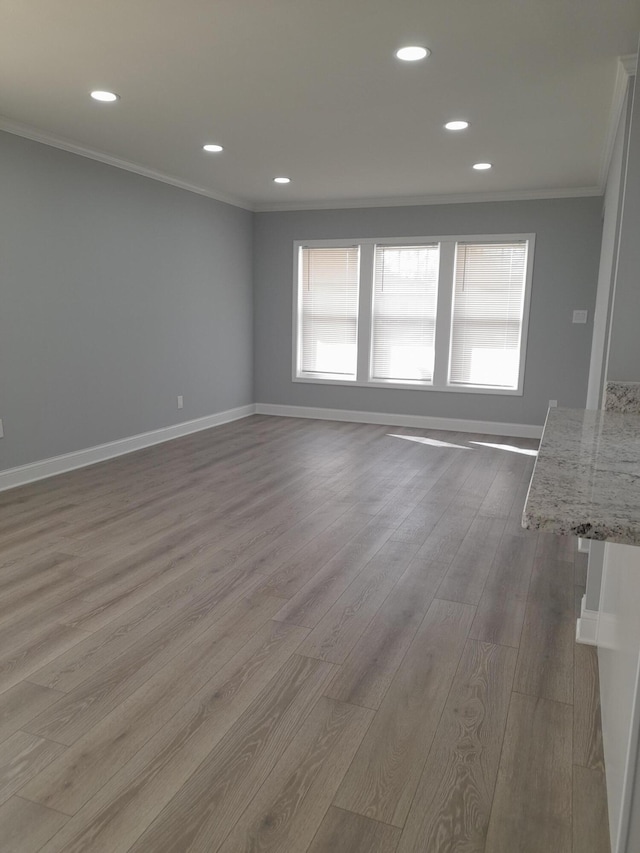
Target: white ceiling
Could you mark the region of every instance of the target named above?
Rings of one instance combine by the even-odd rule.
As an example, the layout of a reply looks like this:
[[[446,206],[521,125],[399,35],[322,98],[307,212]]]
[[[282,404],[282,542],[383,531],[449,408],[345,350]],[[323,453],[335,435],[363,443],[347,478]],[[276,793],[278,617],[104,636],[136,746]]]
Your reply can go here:
[[[175,179],[205,192],[256,209],[355,203],[373,199],[382,203],[440,196],[578,194],[598,191],[605,152],[619,56],[636,52],[640,21],[640,0],[104,0],[2,0],[0,7],[0,112],[5,118],[0,127],[51,140],[62,139]],[[419,63],[401,63],[393,52],[404,44],[424,44],[432,50],[431,58]],[[98,87],[121,94],[117,104],[97,104],[87,94]],[[443,130],[445,120],[461,117],[471,121],[470,130],[456,136]],[[200,146],[210,140],[225,146],[223,154],[205,155]],[[491,172],[475,173],[470,166],[481,159],[495,164]],[[290,175],[293,183],[280,187],[271,180],[278,174]]]

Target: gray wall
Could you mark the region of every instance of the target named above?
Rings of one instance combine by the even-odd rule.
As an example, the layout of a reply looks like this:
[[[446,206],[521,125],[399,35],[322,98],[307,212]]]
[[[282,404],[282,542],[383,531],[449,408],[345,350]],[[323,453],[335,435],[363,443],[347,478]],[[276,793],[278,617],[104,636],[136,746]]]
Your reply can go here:
[[[587,408],[596,409],[601,408],[609,342],[609,330],[613,299],[615,276],[617,261],[628,141],[628,134],[631,117],[631,85],[628,89],[615,138],[607,180],[604,201],[603,231],[597,291],[587,397]]]
[[[0,470],[102,443],[253,402],[252,345],[251,213],[149,179],[5,133],[0,133],[0,411],[6,436],[0,440]],[[184,395],[184,410],[177,411],[176,395]]]
[[[259,213],[254,220],[254,313],[255,396],[257,402],[532,424],[543,424],[549,399],[557,399],[560,406],[581,407],[585,405],[602,224],[602,198],[583,198],[413,207]],[[535,232],[536,245],[524,393],[523,397],[396,389],[356,388],[295,383],[291,381],[293,241],[306,239],[516,233]],[[576,307],[589,309],[589,324],[572,326],[572,312]]]
[[[609,356],[607,370],[607,379],[640,381],[640,96],[635,85],[627,153],[626,176],[619,239],[619,246],[609,341]]]
[[[594,308],[601,225],[601,199],[253,214],[149,179],[5,133],[0,133],[0,411],[6,435],[0,442],[0,470],[233,408],[252,401],[535,424],[542,423],[549,397],[571,407],[584,405],[592,325],[572,326],[572,308]],[[529,232],[537,233],[525,393],[523,397],[304,385],[291,382],[292,243],[295,239]],[[176,395],[184,395],[184,411],[176,408]]]

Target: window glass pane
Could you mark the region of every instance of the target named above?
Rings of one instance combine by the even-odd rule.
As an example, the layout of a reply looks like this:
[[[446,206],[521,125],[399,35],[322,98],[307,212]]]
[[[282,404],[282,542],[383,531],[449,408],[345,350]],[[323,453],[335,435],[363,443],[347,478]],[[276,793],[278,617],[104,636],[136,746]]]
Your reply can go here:
[[[371,380],[421,381],[430,383],[433,378],[435,327],[439,262],[439,245],[434,244],[418,246],[377,246],[375,252],[371,364]]]
[[[527,241],[510,243],[457,243],[456,251],[449,371],[449,383],[510,389],[516,389],[518,384],[527,262]]]
[[[328,378],[355,379],[357,368],[357,333],[359,278],[359,247],[337,247],[319,248],[301,247],[299,259],[299,306],[298,375],[320,375]]]

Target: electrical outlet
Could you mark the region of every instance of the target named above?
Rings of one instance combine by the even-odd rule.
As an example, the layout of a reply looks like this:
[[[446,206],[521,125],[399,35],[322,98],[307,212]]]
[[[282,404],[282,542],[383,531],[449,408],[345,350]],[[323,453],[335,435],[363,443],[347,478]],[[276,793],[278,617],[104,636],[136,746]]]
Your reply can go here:
[[[555,407],[557,407],[558,403],[558,401],[553,399],[548,401],[548,404],[550,408]]]
[[[4,435],[3,430],[3,423],[1,418],[0,421],[0,437],[1,439]]]
[[[588,312],[585,310],[573,310],[573,318],[572,320],[573,324],[586,324],[587,322]]]
[[[177,400],[177,407],[178,409],[182,409],[183,407],[183,397],[182,395],[178,395]]]

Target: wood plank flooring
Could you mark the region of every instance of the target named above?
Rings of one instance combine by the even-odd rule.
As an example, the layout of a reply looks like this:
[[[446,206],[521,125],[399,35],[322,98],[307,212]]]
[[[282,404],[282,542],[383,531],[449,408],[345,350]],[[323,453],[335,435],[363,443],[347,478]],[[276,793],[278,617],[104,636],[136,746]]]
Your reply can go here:
[[[518,522],[533,464],[532,441],[390,427],[257,416],[0,494],[0,850],[15,853],[508,853],[609,853],[595,650],[574,644],[575,608],[584,584],[584,559],[573,540],[522,531]],[[418,436],[436,439],[450,446],[411,441]]]

